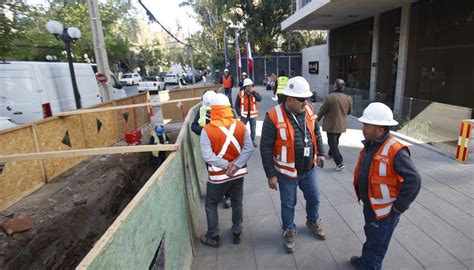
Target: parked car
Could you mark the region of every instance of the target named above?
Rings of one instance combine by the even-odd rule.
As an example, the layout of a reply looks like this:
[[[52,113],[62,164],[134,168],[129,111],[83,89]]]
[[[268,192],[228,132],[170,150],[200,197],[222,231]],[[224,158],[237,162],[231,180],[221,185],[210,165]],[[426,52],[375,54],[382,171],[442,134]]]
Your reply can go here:
[[[140,75],[137,73],[125,73],[120,80],[120,83],[123,85],[132,85],[132,86],[139,83],[141,80]]]
[[[195,81],[198,82],[202,80],[202,76],[199,70],[195,70],[194,73]],[[193,78],[192,77],[192,71],[190,71],[186,73],[186,79],[187,83],[192,83]]]
[[[9,117],[0,116],[0,130],[6,129],[13,128],[17,126],[19,126]]]
[[[179,76],[176,74],[172,74],[170,73],[165,76],[164,80],[166,84],[178,84]]]
[[[137,89],[139,93],[147,91],[151,94],[156,94],[161,90],[165,90],[165,84],[164,79],[161,78],[157,76],[149,76],[147,77],[143,77],[142,81],[139,84]]]

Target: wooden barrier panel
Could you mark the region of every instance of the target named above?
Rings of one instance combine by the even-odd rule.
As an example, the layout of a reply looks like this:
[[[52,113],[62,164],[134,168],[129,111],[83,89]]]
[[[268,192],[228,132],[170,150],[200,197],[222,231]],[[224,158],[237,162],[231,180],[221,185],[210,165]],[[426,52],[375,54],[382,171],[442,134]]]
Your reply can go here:
[[[116,142],[120,137],[117,131],[117,116],[115,111],[106,111],[102,112],[90,113],[79,115],[82,119],[82,127],[85,139],[85,148],[89,148],[109,146]],[[104,108],[112,107],[112,105],[108,105]]]
[[[169,101],[181,99],[186,99],[196,97],[201,97],[206,90],[212,90],[216,91],[221,88],[221,85],[211,85],[207,86],[192,88],[182,88],[170,90],[162,91],[159,92],[159,99],[161,103],[163,103]]]
[[[40,161],[20,161],[16,162],[8,162],[4,164],[3,170],[0,174],[0,210],[5,209],[25,196],[35,190],[43,184],[45,180]],[[37,146],[34,137],[32,126],[27,126],[22,128],[2,133],[0,137],[0,149],[2,154],[6,154],[29,153],[37,151]]]
[[[118,134],[119,138],[123,138],[125,133],[133,131],[136,127],[136,125],[135,112],[133,108],[129,108],[127,109],[123,109],[116,111],[116,117],[118,125]],[[126,105],[130,105],[133,104],[133,99],[129,100],[117,101],[115,104],[118,106]]]
[[[74,115],[55,119],[52,121],[47,121],[37,124],[38,138],[41,151],[54,151],[74,149],[81,149],[86,147],[80,115]],[[68,158],[66,159],[58,159],[44,160],[44,164],[46,172],[47,180],[52,179],[85,159],[83,158]]]
[[[139,107],[134,109],[135,112],[134,112],[136,120],[136,126],[139,127],[143,126],[144,124],[149,122],[150,120],[150,116],[148,112],[148,107]],[[141,95],[133,97],[133,103],[135,104],[139,104],[149,102],[149,100],[148,95]]]
[[[166,123],[184,122],[184,115],[195,105],[201,102],[201,97],[197,97],[195,98],[191,98],[179,100],[168,101],[162,103],[161,108],[163,119],[163,123],[168,124]],[[183,105],[182,106],[177,105]]]

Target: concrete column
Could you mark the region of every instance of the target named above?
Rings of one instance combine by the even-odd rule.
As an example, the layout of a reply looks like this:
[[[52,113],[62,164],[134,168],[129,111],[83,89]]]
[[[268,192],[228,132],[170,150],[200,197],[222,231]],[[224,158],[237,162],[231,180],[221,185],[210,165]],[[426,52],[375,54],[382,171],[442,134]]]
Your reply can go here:
[[[408,5],[403,6],[401,11],[400,34],[399,46],[398,59],[397,74],[396,83],[394,105],[394,115],[401,116],[402,112],[403,100],[405,87],[406,77],[407,64],[408,42],[409,35],[410,15],[410,4],[406,4]]]
[[[379,30],[380,17],[381,16],[378,15],[374,16],[373,25],[373,37],[372,44],[371,69],[370,84],[370,88],[369,97],[370,101],[375,101],[376,97],[376,86],[377,78],[378,64],[379,44],[378,40]]]

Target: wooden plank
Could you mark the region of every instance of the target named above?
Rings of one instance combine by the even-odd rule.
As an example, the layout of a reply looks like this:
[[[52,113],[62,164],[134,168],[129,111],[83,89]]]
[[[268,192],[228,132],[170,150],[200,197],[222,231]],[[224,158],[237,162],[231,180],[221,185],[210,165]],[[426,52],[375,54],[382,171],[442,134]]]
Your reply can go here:
[[[83,149],[60,151],[55,151],[36,153],[15,154],[11,155],[4,155],[0,156],[0,162],[22,161],[27,160],[47,159],[54,158],[75,157],[95,155],[111,154],[126,153],[147,152],[156,151],[176,151],[178,148],[178,146],[174,144],[163,144],[158,145],[147,145],[129,146],[109,147],[97,148]]]
[[[32,126],[33,136],[34,139],[37,152],[41,152],[41,149],[38,134],[37,127],[34,123]],[[42,176],[43,180],[43,182],[47,183],[47,177],[45,168],[42,160],[39,161]]]
[[[82,114],[89,113],[102,112],[107,111],[124,109],[140,107],[150,106],[158,106],[161,104],[158,102],[152,102],[150,103],[143,103],[137,104],[125,105],[113,107],[98,108],[92,109],[88,109],[80,110],[65,112],[57,114],[58,117],[70,115]]]

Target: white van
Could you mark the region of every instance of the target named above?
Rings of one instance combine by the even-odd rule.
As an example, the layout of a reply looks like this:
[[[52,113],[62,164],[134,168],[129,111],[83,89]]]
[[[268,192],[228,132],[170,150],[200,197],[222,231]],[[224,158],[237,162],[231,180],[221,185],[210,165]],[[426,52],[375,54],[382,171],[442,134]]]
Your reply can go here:
[[[46,118],[61,112],[75,110],[76,106],[74,96],[68,63],[33,62],[21,61],[16,62],[15,61],[0,64],[0,116],[9,117],[17,124],[29,123]],[[82,107],[86,107],[98,104],[102,102],[99,92],[99,86],[92,68],[90,64],[82,63],[74,63],[74,69],[78,88],[81,98]],[[126,96],[124,89],[114,89],[113,98],[120,98]]]

